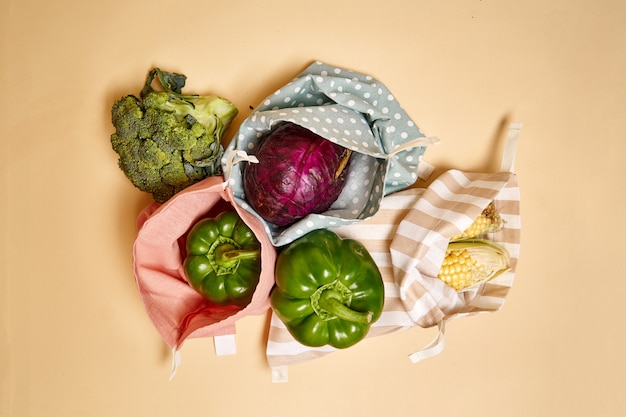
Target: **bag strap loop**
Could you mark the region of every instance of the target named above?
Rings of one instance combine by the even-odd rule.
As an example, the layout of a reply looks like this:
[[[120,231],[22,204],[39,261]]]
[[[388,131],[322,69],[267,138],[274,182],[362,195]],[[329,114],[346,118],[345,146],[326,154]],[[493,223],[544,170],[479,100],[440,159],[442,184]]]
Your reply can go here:
[[[430,344],[423,348],[409,355],[409,359],[412,363],[416,363],[420,361],[437,355],[442,352],[445,345],[445,330],[446,318],[438,323],[438,332],[436,336]]]
[[[523,124],[518,122],[510,123],[504,150],[503,152],[501,166],[501,171],[513,172],[514,170],[515,155],[516,155],[518,141],[520,132],[522,128]]]

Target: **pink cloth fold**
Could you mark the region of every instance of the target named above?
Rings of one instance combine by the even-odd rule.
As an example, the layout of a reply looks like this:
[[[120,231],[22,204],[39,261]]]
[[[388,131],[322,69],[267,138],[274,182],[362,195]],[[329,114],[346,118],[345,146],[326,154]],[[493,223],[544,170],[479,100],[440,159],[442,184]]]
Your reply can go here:
[[[137,219],[138,233],[133,248],[133,267],[139,293],[148,315],[166,344],[171,348],[179,349],[186,339],[234,334],[236,321],[246,316],[264,314],[269,308],[269,294],[274,282],[274,265],[277,252],[269,240],[261,222],[255,217],[235,204],[230,188],[223,189],[223,176],[214,176],[199,182],[182,191],[163,204],[153,203],[142,210]],[[189,286],[185,278],[183,266],[186,234],[194,224],[202,218],[216,215],[220,212],[234,207],[242,219],[251,229],[261,244],[261,276],[251,302],[244,308],[233,306],[218,306],[207,300]]]

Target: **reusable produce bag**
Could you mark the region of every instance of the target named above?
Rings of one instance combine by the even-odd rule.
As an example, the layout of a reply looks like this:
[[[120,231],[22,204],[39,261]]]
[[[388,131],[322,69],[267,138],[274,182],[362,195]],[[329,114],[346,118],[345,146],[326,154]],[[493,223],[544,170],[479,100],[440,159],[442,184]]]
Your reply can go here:
[[[411,361],[416,362],[440,353],[444,346],[446,321],[471,315],[496,311],[501,308],[513,283],[520,247],[520,195],[516,177],[512,170],[520,124],[511,124],[500,173],[474,173],[448,169],[426,188],[410,188],[384,197],[379,211],[368,220],[332,229],[342,237],[356,239],[363,244],[377,263],[385,284],[385,301],[382,315],[372,326],[363,343],[369,338],[418,327],[425,328],[438,327],[437,335],[431,344],[408,355]],[[451,237],[465,230],[492,200],[505,223],[502,229],[487,236],[502,246],[510,253],[510,269],[492,280],[458,292],[437,277]],[[336,350],[330,347],[313,348],[302,345],[291,336],[276,314],[272,312],[266,354],[275,382],[284,382],[287,377],[287,366],[319,358]]]
[[[268,296],[274,282],[275,247],[271,243],[258,219],[233,203],[232,191],[224,186],[223,176],[213,176],[201,181],[180,192],[163,204],[154,203],[146,207],[138,216],[138,234],[133,247],[135,277],[140,295],[149,317],[166,344],[173,352],[172,377],[180,361],[179,351],[185,340],[191,338],[213,337],[217,354],[235,353],[234,337],[236,321],[248,315],[258,315],[266,312],[270,306]],[[261,275],[251,302],[245,307],[215,305],[196,292],[186,281],[183,267],[185,240],[186,234],[197,221],[208,216],[212,217],[222,211],[232,208],[236,210],[244,222],[254,233],[261,245]]]
[[[384,195],[407,188],[416,181],[421,170],[429,170],[429,166],[420,162],[427,146],[438,142],[437,138],[427,138],[403,109],[388,89],[373,77],[353,71],[328,65],[321,62],[315,62],[290,82],[265,99],[244,122],[226,149],[223,164],[224,175],[233,191],[234,199],[240,206],[254,214],[262,221],[270,238],[274,245],[281,246],[312,230],[348,224],[369,218],[377,212]],[[342,192],[330,209],[320,214],[311,214],[291,225],[284,227],[278,227],[263,220],[246,202],[242,178],[246,163],[254,163],[245,155],[254,154],[255,149],[265,135],[281,122],[292,122],[307,128],[326,139],[352,150],[347,180]]]

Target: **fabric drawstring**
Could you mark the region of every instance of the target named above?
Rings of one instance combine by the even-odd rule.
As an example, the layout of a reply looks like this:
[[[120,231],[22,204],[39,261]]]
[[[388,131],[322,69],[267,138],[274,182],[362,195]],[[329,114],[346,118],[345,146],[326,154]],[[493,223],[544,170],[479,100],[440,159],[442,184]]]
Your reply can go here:
[[[248,155],[245,151],[241,150],[232,150],[225,156],[225,167],[223,173],[225,180],[222,184],[224,190],[230,184],[230,177],[231,171],[233,166],[238,163],[244,161],[252,163],[259,163],[259,160],[253,155]]]
[[[169,381],[172,381],[179,367],[181,362],[181,358],[180,351],[175,347],[171,349],[172,355],[172,363],[169,377]]]
[[[445,328],[446,320],[444,319],[438,323],[438,331],[437,335],[430,344],[420,350],[413,353],[409,355],[409,359],[412,363],[416,363],[420,361],[437,355],[442,352],[445,345]]]
[[[213,337],[215,350],[217,356],[231,355],[236,354],[235,334],[226,334],[228,335],[215,336]],[[180,351],[177,347],[171,348],[172,360],[170,372],[168,380],[172,381],[176,374],[182,360]]]
[[[389,159],[399,153],[406,150],[417,147],[422,147],[439,144],[440,142],[439,138],[432,136],[434,137],[422,137],[416,138],[405,143],[395,148],[387,155],[386,154],[386,159]]]
[[[435,145],[440,143],[440,139],[434,136],[430,137],[420,137],[407,142],[396,148],[391,151],[386,157],[387,160],[391,159],[394,156],[401,152],[415,147],[428,146]],[[434,166],[430,164],[423,160],[420,155],[417,176],[424,180],[428,180],[428,179],[434,170]]]

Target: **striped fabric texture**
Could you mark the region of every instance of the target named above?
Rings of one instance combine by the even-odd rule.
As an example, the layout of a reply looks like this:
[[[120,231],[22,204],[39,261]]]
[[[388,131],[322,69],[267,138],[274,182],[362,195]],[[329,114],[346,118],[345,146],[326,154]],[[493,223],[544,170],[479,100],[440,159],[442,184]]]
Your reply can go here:
[[[440,326],[447,320],[475,314],[492,312],[501,308],[513,283],[520,247],[520,194],[515,174],[507,171],[495,173],[470,173],[449,169],[426,188],[411,188],[394,193],[383,198],[380,209],[371,219],[332,230],[342,237],[358,240],[367,248],[379,267],[385,284],[385,305],[380,319],[372,325],[364,343],[370,338],[418,327],[425,328]],[[450,238],[466,229],[492,200],[505,223],[504,228],[486,237],[507,248],[511,257],[509,271],[486,283],[458,292],[437,278]],[[315,359],[336,351],[331,347],[312,348],[302,345],[292,337],[278,317],[272,311],[266,353],[270,367],[279,368]]]

